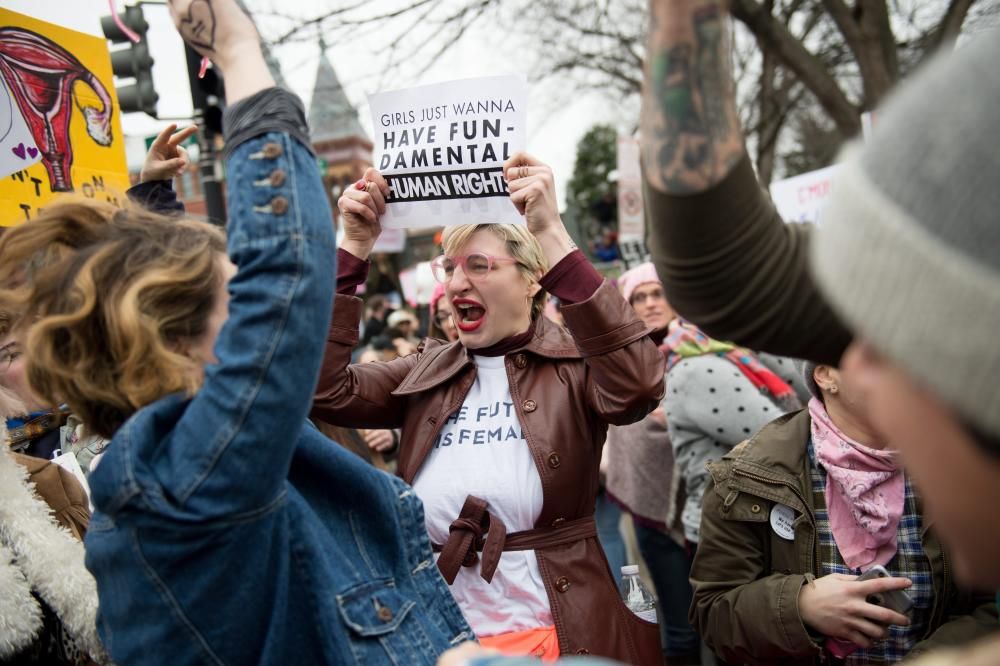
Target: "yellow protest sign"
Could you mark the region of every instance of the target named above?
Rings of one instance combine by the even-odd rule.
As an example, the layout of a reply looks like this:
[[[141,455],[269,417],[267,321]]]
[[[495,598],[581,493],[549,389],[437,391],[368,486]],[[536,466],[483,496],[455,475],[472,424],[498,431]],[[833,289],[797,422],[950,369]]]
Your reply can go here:
[[[129,185],[119,107],[115,93],[108,49],[104,39],[64,28],[0,8],[0,226],[15,226],[37,216],[39,209],[67,191],[114,203],[120,201]]]

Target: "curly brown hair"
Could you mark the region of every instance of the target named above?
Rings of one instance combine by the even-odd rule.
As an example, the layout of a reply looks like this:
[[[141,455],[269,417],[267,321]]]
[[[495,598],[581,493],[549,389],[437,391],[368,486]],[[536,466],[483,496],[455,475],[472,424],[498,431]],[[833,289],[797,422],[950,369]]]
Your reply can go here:
[[[131,205],[122,209],[89,200],[72,199],[47,207],[40,217],[0,235],[0,309],[12,313],[13,325],[28,332],[24,341],[27,379],[34,393],[53,404],[67,403],[92,432],[108,439],[136,410],[168,394],[181,391],[190,395],[197,391],[204,377],[200,362],[185,354],[185,347],[205,332],[222,276],[219,258],[226,251],[224,232],[210,224],[190,219],[165,217]]]

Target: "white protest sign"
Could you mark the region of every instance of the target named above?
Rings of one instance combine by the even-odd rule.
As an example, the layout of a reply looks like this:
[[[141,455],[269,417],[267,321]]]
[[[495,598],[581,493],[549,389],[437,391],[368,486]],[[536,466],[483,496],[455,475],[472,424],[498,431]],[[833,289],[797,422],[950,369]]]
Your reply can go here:
[[[383,228],[415,228],[483,223],[525,223],[511,202],[502,171],[502,163],[515,153],[525,149],[527,85],[521,77],[501,76],[456,81],[370,95],[369,102],[375,134],[376,166],[386,178],[390,189],[386,214],[381,219]]]
[[[619,239],[644,239],[644,225],[639,142],[633,137],[619,135],[617,141],[618,205]]]
[[[383,228],[372,249],[372,253],[400,253],[405,249],[407,235],[405,229],[397,228]]]
[[[640,163],[640,149],[638,140],[634,137],[619,135],[617,142],[617,165],[618,215],[619,229],[618,244],[622,257],[628,269],[649,260],[649,254],[644,242],[645,231],[644,208],[642,193],[642,179]]]
[[[816,224],[820,222],[821,212],[832,191],[833,180],[838,167],[835,165],[772,183],[770,189],[772,199],[782,218],[787,222],[806,222]]]
[[[403,296],[409,306],[415,308],[421,305],[426,305],[430,303],[430,299],[437,284],[431,268],[430,262],[422,262],[399,273],[399,279],[403,292]]]

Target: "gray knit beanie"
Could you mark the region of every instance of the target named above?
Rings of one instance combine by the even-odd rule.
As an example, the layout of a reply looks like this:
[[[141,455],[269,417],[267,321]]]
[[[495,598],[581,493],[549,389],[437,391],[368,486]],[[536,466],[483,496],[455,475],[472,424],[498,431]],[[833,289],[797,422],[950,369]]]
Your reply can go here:
[[[879,116],[876,129],[867,144],[849,147],[812,249],[812,263],[818,282],[833,306],[854,331],[956,409],[976,429],[995,438],[1000,432],[1000,263],[1000,34],[986,32],[954,54],[938,59],[900,88]]]

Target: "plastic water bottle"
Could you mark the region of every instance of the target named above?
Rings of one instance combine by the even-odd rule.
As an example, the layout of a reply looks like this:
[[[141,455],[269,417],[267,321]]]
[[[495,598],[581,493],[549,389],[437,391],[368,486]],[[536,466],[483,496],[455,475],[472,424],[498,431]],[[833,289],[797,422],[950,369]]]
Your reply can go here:
[[[656,604],[655,599],[643,584],[639,576],[639,565],[627,565],[621,567],[623,596],[623,600],[626,605],[635,615],[644,620],[653,623],[657,623]]]

